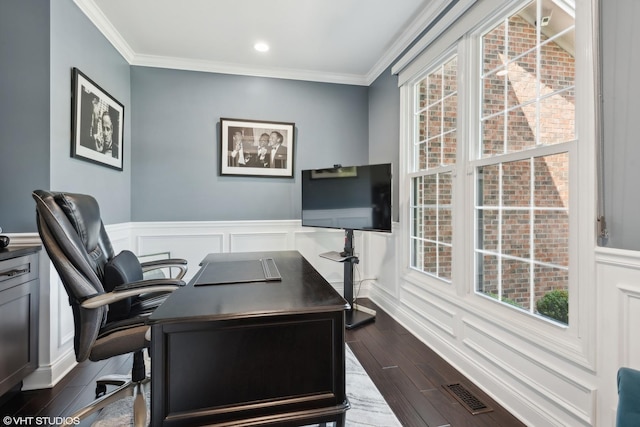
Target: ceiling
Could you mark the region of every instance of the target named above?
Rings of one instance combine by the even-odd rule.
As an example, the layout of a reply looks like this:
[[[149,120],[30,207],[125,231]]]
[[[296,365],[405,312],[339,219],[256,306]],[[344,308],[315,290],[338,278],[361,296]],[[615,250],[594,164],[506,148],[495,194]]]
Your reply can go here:
[[[373,82],[446,6],[452,0],[91,0],[73,0],[130,64],[147,66],[349,84],[368,85]],[[264,54],[253,49],[258,40],[270,44],[270,50]]]

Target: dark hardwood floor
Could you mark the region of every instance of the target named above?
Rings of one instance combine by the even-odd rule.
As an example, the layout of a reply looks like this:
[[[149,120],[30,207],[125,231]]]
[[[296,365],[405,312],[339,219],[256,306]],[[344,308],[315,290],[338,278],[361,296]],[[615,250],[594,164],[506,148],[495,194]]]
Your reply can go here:
[[[472,426],[477,427],[513,427],[525,425],[503,408],[438,355],[370,301],[365,298],[358,301],[361,305],[377,310],[375,322],[347,331],[346,341],[403,426],[408,427]],[[459,384],[467,391],[471,392],[476,399],[475,403],[482,403],[493,411],[474,415],[455,399],[443,385]]]
[[[346,332],[346,341],[404,427],[471,426],[475,427],[520,426],[524,425],[395,321],[366,298],[358,302],[377,311],[376,321]],[[69,414],[93,400],[95,389],[95,379],[106,374],[125,374],[131,369],[131,356],[122,356],[101,362],[85,362],[78,365],[54,387],[50,389],[20,392],[3,396],[0,400],[0,417],[57,417]],[[482,403],[491,408],[491,412],[473,415],[448,392],[442,385],[460,384]],[[81,423],[81,427],[91,425],[92,418]]]

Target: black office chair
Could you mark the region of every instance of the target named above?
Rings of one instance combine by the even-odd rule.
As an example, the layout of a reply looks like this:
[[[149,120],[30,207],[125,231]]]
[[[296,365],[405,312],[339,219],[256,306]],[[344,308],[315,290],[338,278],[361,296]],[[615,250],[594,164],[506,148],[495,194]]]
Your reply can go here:
[[[124,397],[135,395],[134,406],[135,425],[147,425],[147,409],[142,386],[149,381],[144,364],[143,351],[150,343],[150,327],[145,323],[148,317],[172,291],[184,285],[183,277],[187,269],[186,260],[168,259],[141,264],[131,251],[122,251],[116,256],[101,219],[98,203],[93,197],[87,195],[37,190],[32,193],[35,200],[38,230],[44,246],[64,285],[73,311],[75,329],[74,346],[77,362],[87,360],[96,361],[128,353],[134,353],[131,379],[124,380],[120,377],[107,377],[99,379],[96,388],[96,401],[73,414],[67,419],[84,418],[111,403]],[[152,269],[164,269],[178,267],[178,277],[143,280],[143,272]],[[109,384],[119,386],[113,391],[104,395]]]

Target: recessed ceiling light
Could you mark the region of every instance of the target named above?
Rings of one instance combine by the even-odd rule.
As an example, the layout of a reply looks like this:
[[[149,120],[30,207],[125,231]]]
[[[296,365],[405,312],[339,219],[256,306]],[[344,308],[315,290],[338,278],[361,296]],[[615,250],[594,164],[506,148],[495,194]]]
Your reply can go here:
[[[259,42],[254,45],[254,49],[260,52],[267,52],[269,49],[269,45],[263,42]]]

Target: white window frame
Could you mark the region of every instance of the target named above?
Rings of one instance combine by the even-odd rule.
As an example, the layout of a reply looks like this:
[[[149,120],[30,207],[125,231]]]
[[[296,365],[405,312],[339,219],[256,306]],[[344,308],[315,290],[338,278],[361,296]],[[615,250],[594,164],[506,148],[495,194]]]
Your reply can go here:
[[[451,174],[452,199],[451,208],[455,205],[454,201],[457,193],[456,184],[460,162],[460,158],[459,149],[460,145],[457,138],[459,125],[458,116],[456,116],[456,130],[452,133],[456,133],[456,160],[454,164],[442,165],[436,167],[423,170],[416,170],[415,148],[411,152],[407,153],[409,157],[408,162],[409,169],[408,174],[411,183],[414,178],[432,176],[439,177],[444,174]],[[415,79],[411,86],[413,93],[412,97],[411,114],[415,117],[415,100],[417,96],[416,84],[423,80],[436,69],[454,58],[459,61],[458,55],[456,49],[450,49],[442,54],[433,65]],[[447,284],[451,284],[453,278],[446,278],[442,277],[437,274],[430,273],[411,265],[411,259],[416,256],[413,250],[414,245],[410,244],[410,258],[409,262],[410,268],[432,277]],[[418,140],[416,133],[418,126],[414,125],[411,130],[411,140],[414,148]],[[447,244],[441,241],[441,239],[436,239],[437,246],[449,246],[454,249],[455,233],[453,233],[451,243]],[[411,196],[409,202],[411,204],[410,223],[414,223],[412,196]],[[454,226],[455,220],[455,216],[452,211],[452,227]],[[409,239],[413,239],[413,234],[410,227],[409,232]],[[415,190],[411,184],[410,192],[412,195]],[[452,276],[455,267],[452,259]],[[456,96],[459,96],[459,92],[456,88]],[[429,138],[423,142],[427,144]],[[446,98],[440,98],[441,102]],[[436,206],[440,207],[439,202]],[[444,142],[441,147],[444,148]]]
[[[458,56],[458,98],[459,106],[458,123],[464,123],[468,118],[478,122],[479,103],[477,85],[480,62],[480,38],[483,30],[520,9],[527,2],[518,0],[486,0],[477,4],[428,45],[401,69],[393,69],[399,74],[400,100],[400,214],[402,231],[401,248],[401,273],[400,294],[410,298],[414,286],[430,293],[435,293],[465,313],[472,313],[509,331],[527,342],[544,345],[552,351],[592,369],[595,365],[595,320],[593,316],[597,295],[595,286],[596,208],[596,182],[595,151],[597,135],[597,66],[594,54],[598,45],[594,17],[598,0],[575,0],[576,38],[576,126],[577,143],[570,150],[570,238],[569,327],[564,327],[506,306],[475,292],[475,230],[475,172],[470,160],[479,140],[479,126],[458,126],[458,156],[465,156],[458,166],[454,204],[453,267],[451,283],[447,285],[410,267],[411,263],[410,239],[411,161],[413,98],[413,85],[446,54],[456,49]],[[475,141],[470,147],[467,141]],[[464,87],[472,87],[468,92]]]

